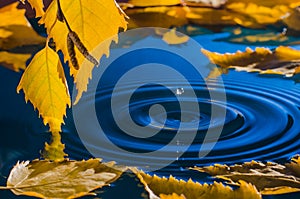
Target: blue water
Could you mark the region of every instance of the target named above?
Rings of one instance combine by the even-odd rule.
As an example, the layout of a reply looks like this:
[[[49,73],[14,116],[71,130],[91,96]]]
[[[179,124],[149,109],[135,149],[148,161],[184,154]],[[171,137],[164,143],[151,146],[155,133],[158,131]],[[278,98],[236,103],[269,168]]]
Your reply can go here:
[[[117,60],[100,80],[97,88],[95,105],[97,117],[109,140],[122,149],[135,153],[131,165],[139,165],[143,158],[143,153],[163,150],[164,146],[172,141],[179,127],[183,123],[182,132],[189,136],[195,129],[197,133],[191,144],[187,146],[180,139],[174,147],[169,148],[165,153],[177,157],[169,166],[151,173],[167,176],[171,174],[183,179],[191,178],[201,182],[212,182],[213,180],[207,175],[185,169],[191,166],[201,166],[210,165],[215,163],[228,164],[240,163],[252,160],[286,162],[295,154],[300,153],[300,126],[298,120],[300,116],[300,84],[296,83],[297,76],[289,79],[278,75],[260,75],[256,73],[237,72],[231,69],[228,74],[222,75],[226,96],[226,102],[209,99],[211,92],[215,94],[225,92],[215,80],[211,80],[205,83],[203,78],[196,74],[183,59],[177,58],[174,54],[152,49],[143,52],[135,51],[125,57]],[[49,140],[49,134],[30,104],[25,104],[23,95],[16,95],[15,90],[21,74],[12,72],[0,67],[1,107],[0,120],[1,124],[0,157],[1,184],[5,184],[5,178],[16,161],[38,158],[44,142]],[[133,66],[153,61],[171,65],[188,78],[190,85],[174,80],[168,82],[168,87],[153,83],[140,86],[136,89],[129,102],[129,107],[131,119],[140,126],[152,129],[161,129],[158,134],[145,138],[139,138],[128,135],[118,127],[112,113],[111,101],[114,85],[121,76]],[[66,145],[66,151],[71,159],[79,160],[93,157],[91,153],[84,147],[76,132],[72,113],[69,109],[62,134],[63,140]],[[125,174],[121,179],[110,187],[99,190],[98,196],[102,198],[116,198],[121,194],[126,198],[144,198],[140,195],[146,194],[133,175]],[[229,43],[225,41],[215,41],[228,35],[228,33],[219,33],[192,37],[206,49],[222,53],[245,49],[246,45]],[[222,122],[226,122],[219,139],[209,154],[199,159],[199,151],[203,143],[208,128],[218,129]],[[110,160],[109,156],[115,156],[114,160],[123,164],[125,154],[116,154],[100,145],[91,144],[98,151],[102,151],[104,160]],[[199,106],[200,112],[192,109],[182,113],[178,100],[178,94],[184,103]],[[119,119],[125,123],[129,122],[124,106],[121,100],[118,104],[119,108]],[[116,97],[121,99],[137,82],[122,86]],[[164,108],[166,115],[156,112],[149,114],[149,110],[158,103]],[[226,114],[225,120],[220,116],[211,117],[211,106]],[[0,198],[31,198],[14,196],[9,191],[0,191]],[[282,198],[299,197],[299,194],[288,194],[284,196],[263,197],[266,198]],[[163,162],[154,156],[150,156],[148,161],[156,165]],[[213,126],[208,125],[213,118]],[[185,148],[184,152],[177,150]],[[197,96],[195,102],[193,94]],[[148,56],[142,53],[152,54]],[[120,65],[125,67],[119,69]],[[266,46],[272,48],[276,46]]]

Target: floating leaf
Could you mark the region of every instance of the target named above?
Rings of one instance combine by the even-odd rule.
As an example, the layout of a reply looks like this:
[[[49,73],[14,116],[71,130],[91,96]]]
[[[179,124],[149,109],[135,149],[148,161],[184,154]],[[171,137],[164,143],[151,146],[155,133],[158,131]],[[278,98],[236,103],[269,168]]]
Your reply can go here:
[[[0,50],[0,65],[5,66],[5,67],[15,71],[18,72],[21,68],[23,71],[26,67],[26,62],[31,56],[31,54],[21,54],[6,52],[1,52]]]
[[[259,191],[263,194],[267,195],[278,194],[282,194],[300,191],[300,158],[294,158],[291,163],[285,165],[281,165],[276,163],[268,162],[266,164],[259,162],[254,161],[245,163],[241,165],[236,165],[230,166],[217,164],[213,166],[203,167],[197,167],[191,169],[202,172],[205,172],[211,175],[228,181],[233,184],[235,184],[241,180],[245,181],[252,184],[256,186]]]
[[[63,118],[66,113],[67,106],[70,106],[70,97],[67,91],[65,81],[65,77],[62,73],[61,65],[57,53],[47,46],[37,53],[29,65],[26,69],[23,75],[17,88],[18,93],[22,88],[26,96],[25,97],[26,101],[30,101],[33,105],[33,106],[39,110],[39,114],[43,117],[44,125],[49,124],[51,132],[61,132],[61,124],[65,122],[63,122]]]
[[[122,173],[126,170],[126,168],[117,166],[112,163],[103,163],[98,159],[91,159],[86,161],[74,161],[54,162],[35,160],[30,163],[28,161],[19,163],[12,169],[7,181],[7,187],[2,187],[1,189],[10,189],[14,194],[31,196],[48,199],[68,199],[81,197],[87,195],[96,195],[90,191],[100,188],[113,182],[119,178]]]
[[[149,3],[150,7],[146,8],[134,7],[134,3],[132,6],[128,6],[125,11],[130,16],[129,27],[131,28],[148,26],[163,27],[167,28],[180,25],[191,24],[218,26],[223,25],[239,25],[250,28],[262,28],[271,25],[276,26],[284,20],[287,20],[286,24],[291,28],[295,27],[299,27],[298,23],[300,16],[296,16],[297,12],[297,8],[300,4],[300,0],[292,1],[285,1],[277,0],[269,2],[255,0],[253,1],[240,0],[216,1],[199,1],[183,1],[188,6],[176,5],[171,5],[167,6],[163,3],[158,6],[158,3],[154,4]],[[288,18],[289,15],[294,15]]]
[[[216,64],[223,68],[234,68],[239,71],[255,72],[259,72],[265,74],[269,73],[274,74],[279,74],[287,76],[292,76],[299,72],[300,60],[300,51],[284,46],[280,46],[273,51],[267,48],[259,47],[254,50],[247,48],[245,52],[238,51],[235,53],[229,53],[221,54],[202,49],[202,53],[208,57],[212,63]]]
[[[205,184],[202,185],[198,183],[191,180],[186,181],[178,180],[171,176],[168,178],[161,178],[157,176],[151,176],[142,172],[135,170],[133,170],[149,194],[150,199],[168,198],[172,198],[172,197],[180,199],[193,199],[197,198],[206,199],[214,198],[231,199],[239,198],[240,199],[258,199],[262,197],[258,192],[255,187],[242,181],[239,182],[239,188],[234,190],[230,186],[225,186],[221,183],[213,182],[215,183],[211,185]]]
[[[117,34],[120,28],[126,29],[127,23],[121,10],[116,5],[115,0],[97,1],[85,1],[76,0],[72,1],[60,1],[62,11],[70,27],[78,36],[89,52],[98,60],[103,55],[109,56],[109,48],[112,41],[118,42]],[[69,31],[65,23],[64,23],[56,19],[58,8],[57,1],[53,1],[42,18],[40,22],[45,24],[49,36],[53,38],[56,43],[57,50],[62,50],[66,61],[70,61],[70,57],[68,53],[67,43],[67,39]],[[74,81],[78,92],[75,103],[79,100],[83,92],[87,91],[87,85],[89,80],[92,76],[92,71],[94,64],[85,61],[85,57],[75,48],[76,57],[80,66],[79,70],[74,69],[74,67],[71,67],[71,73],[74,77]],[[101,44],[101,48],[99,48],[93,52],[94,49]]]

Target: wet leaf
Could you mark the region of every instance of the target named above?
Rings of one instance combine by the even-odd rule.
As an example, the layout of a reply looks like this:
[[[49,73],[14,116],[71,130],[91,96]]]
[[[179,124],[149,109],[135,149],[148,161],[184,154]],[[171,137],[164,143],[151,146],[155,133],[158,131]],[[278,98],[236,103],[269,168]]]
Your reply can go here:
[[[15,195],[24,195],[50,199],[68,199],[81,197],[87,195],[96,195],[92,191],[107,185],[117,180],[126,169],[125,167],[119,167],[111,163],[103,163],[98,159],[92,159],[85,161],[74,161],[54,162],[35,160],[29,163],[29,161],[18,163],[12,170],[7,181],[7,187],[1,189],[10,189]]]
[[[115,0],[97,1],[85,1],[76,0],[72,1],[60,1],[62,11],[70,27],[78,36],[89,52],[98,60],[103,55],[109,56],[109,48],[112,41],[118,42],[117,34],[120,28],[126,29],[126,22],[123,14],[116,5]],[[57,1],[53,1],[42,18],[40,22],[45,24],[49,37],[52,37],[56,43],[57,50],[62,50],[65,57],[65,60],[70,62],[71,59],[68,52],[67,39],[69,31],[65,23],[56,19],[58,7]],[[71,73],[74,77],[74,81],[78,92],[75,103],[79,100],[83,92],[87,91],[87,85],[89,80],[92,76],[93,64],[85,60],[84,56],[75,47],[76,58],[78,61],[80,68],[77,70],[71,66]],[[93,51],[97,46],[97,50]]]
[[[45,125],[49,124],[51,132],[61,132],[61,124],[65,122],[63,122],[63,118],[66,113],[67,106],[70,106],[70,98],[65,82],[65,78],[57,53],[47,46],[37,53],[26,69],[23,75],[17,88],[18,93],[22,88],[26,96],[25,97],[26,101],[30,101],[34,107],[38,109],[39,113],[43,118]]]
[[[291,28],[295,27],[299,27],[298,22],[299,17],[297,8],[300,4],[300,0],[292,1],[284,1],[278,0],[270,2],[260,1],[255,0],[253,1],[240,0],[218,1],[187,1],[183,2],[188,6],[176,5],[169,5],[167,8],[164,3],[158,4],[152,4],[151,7],[143,8],[131,6],[128,6],[125,11],[130,16],[129,27],[131,28],[148,26],[163,27],[168,28],[174,26],[189,24],[208,25],[212,26],[229,25],[239,25],[250,28],[263,28],[267,26],[276,26],[281,24],[285,20],[287,25]]]
[[[252,184],[256,186],[259,191],[263,194],[268,195],[278,194],[282,194],[300,191],[300,161],[299,157],[292,159],[292,162],[284,165],[279,164],[270,162],[264,163],[254,161],[245,163],[241,165],[236,165],[230,166],[217,164],[213,166],[203,167],[196,167],[191,169],[202,172],[205,172],[217,178],[223,179],[227,181],[232,184],[235,184],[241,180],[245,181]]]
[[[258,199],[262,197],[258,192],[255,187],[242,181],[239,182],[239,188],[234,190],[230,186],[225,186],[221,183],[214,182],[212,185],[204,184],[200,184],[191,180],[186,181],[178,180],[171,176],[168,178],[161,178],[155,175],[151,176],[140,171],[134,170],[134,172],[137,176],[142,184],[144,185],[145,189],[149,194],[150,199],[168,198],[172,198],[185,199],[193,199],[197,198],[202,199],[218,198],[227,199],[233,199],[237,198],[242,199]]]
[[[289,77],[299,72],[300,60],[300,51],[287,47],[283,46],[279,46],[273,51],[267,48],[259,47],[254,50],[247,48],[245,52],[238,51],[235,53],[229,53],[221,54],[212,52],[202,49],[203,54],[209,58],[211,62],[218,65],[223,68],[234,68],[239,71],[255,72],[259,72],[263,74],[277,74],[284,75]]]
[[[31,54],[19,54],[2,51],[2,53],[0,50],[0,65],[15,71],[18,72],[19,72],[21,68],[23,71],[26,67],[26,62],[31,56]]]

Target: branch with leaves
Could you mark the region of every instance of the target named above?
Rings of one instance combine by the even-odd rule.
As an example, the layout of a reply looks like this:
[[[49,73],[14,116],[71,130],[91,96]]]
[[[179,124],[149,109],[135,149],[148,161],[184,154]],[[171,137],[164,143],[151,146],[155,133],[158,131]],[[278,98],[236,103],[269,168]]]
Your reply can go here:
[[[44,24],[47,29],[48,36],[45,48],[36,54],[26,69],[18,86],[17,91],[24,90],[26,101],[30,101],[42,117],[45,125],[49,125],[51,133],[53,135],[51,144],[46,144],[43,158],[60,161],[67,155],[63,152],[64,146],[60,140],[61,125],[63,124],[66,108],[72,106],[67,83],[61,61],[56,51],[61,50],[64,55],[64,61],[69,62],[70,72],[74,79],[78,93],[75,103],[79,100],[83,92],[86,91],[88,82],[91,77],[91,73],[94,66],[99,64],[97,60],[104,54],[108,55],[110,43],[113,41],[117,42],[117,37],[108,41],[107,40],[118,34],[120,28],[126,30],[126,25],[125,16],[113,0],[105,1],[92,1],[94,2],[76,0],[72,2],[56,0],[52,2],[44,13],[43,9],[42,1],[29,0],[29,2],[36,11],[37,17],[41,17],[39,23]],[[96,55],[91,55],[89,52],[104,41],[108,44],[104,47],[102,52]],[[48,46],[51,38],[55,42],[56,50],[52,49]],[[91,62],[84,62],[85,58]],[[110,21],[109,25],[106,21]]]

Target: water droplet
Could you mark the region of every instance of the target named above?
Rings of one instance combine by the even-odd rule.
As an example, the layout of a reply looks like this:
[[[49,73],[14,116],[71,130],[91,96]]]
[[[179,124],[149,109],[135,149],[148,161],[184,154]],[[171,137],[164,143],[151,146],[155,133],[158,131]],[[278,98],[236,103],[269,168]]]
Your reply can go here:
[[[184,88],[177,88],[176,91],[176,95],[182,95],[184,92]]]

